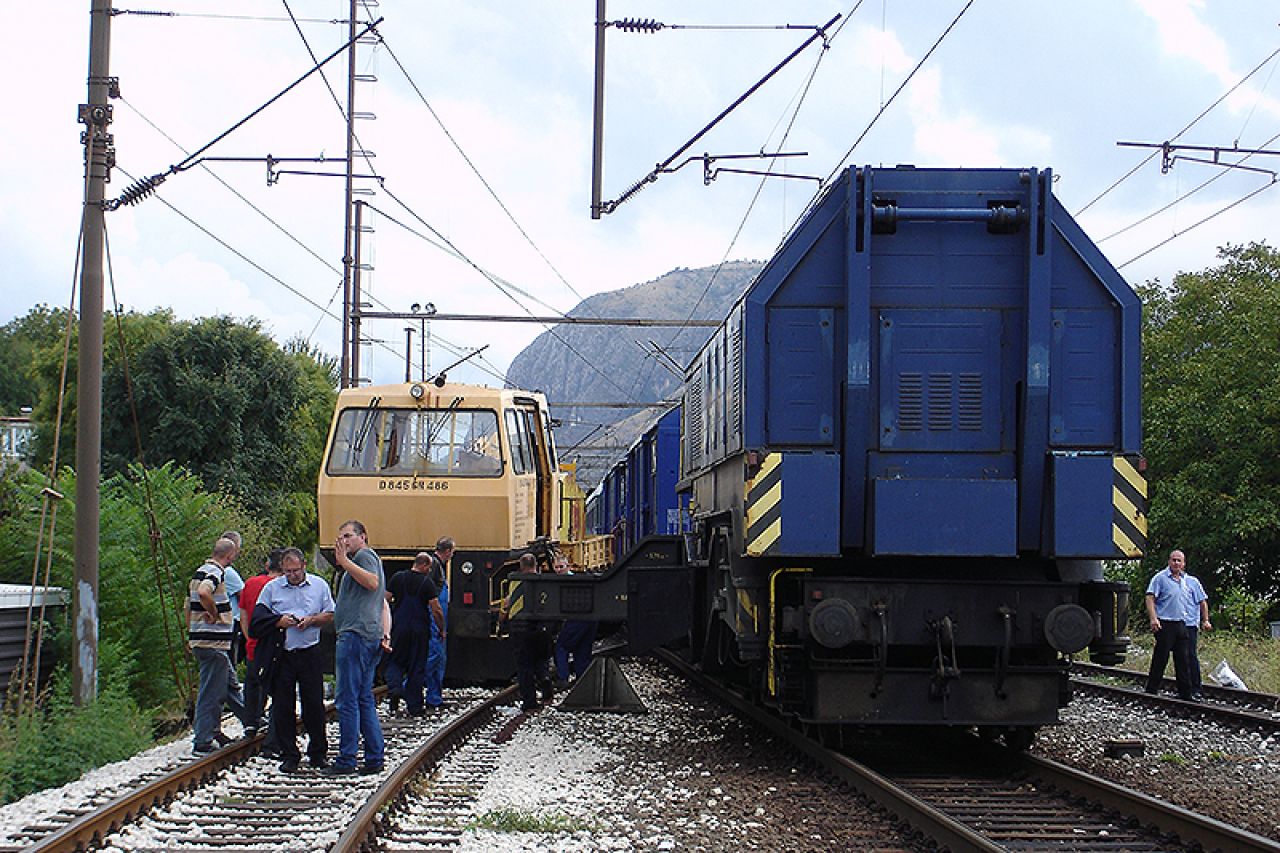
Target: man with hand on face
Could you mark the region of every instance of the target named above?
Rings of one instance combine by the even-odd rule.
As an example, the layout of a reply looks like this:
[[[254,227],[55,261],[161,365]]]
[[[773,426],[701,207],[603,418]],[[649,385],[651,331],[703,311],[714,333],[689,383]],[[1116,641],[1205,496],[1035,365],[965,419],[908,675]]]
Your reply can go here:
[[[339,753],[332,766],[325,771],[336,775],[357,773],[357,755],[363,739],[364,762],[358,771],[362,773],[377,773],[383,770],[385,745],[373,694],[373,679],[383,644],[391,639],[384,627],[386,581],[381,559],[368,545],[366,529],[361,522],[353,520],[341,525],[333,554],[340,571],[334,621],[337,638],[335,658],[336,691],[335,698],[339,723]]]
[[[298,769],[300,757],[296,736],[295,687],[301,703],[303,723],[308,735],[308,759],[313,770],[328,767],[323,694],[323,661],[319,646],[321,627],[334,621],[335,603],[325,579],[306,572],[304,556],[298,548],[287,548],[279,558],[284,575],[264,585],[255,608],[255,626],[266,609],[274,618],[274,626],[284,632],[283,647],[278,653],[271,679],[273,739],[282,755],[281,770],[290,774]]]

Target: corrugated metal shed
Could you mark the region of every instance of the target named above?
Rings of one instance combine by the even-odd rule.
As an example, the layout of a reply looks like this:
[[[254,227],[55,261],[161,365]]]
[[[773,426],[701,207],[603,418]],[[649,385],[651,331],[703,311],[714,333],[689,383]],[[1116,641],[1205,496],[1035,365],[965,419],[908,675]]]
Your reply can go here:
[[[47,621],[56,626],[62,622],[70,596],[66,590],[56,587],[36,587],[14,584],[0,584],[0,690],[7,690],[11,675],[20,664],[24,650],[27,621],[27,608],[32,605],[37,611],[33,618],[38,617],[38,608],[43,604]],[[55,663],[47,647],[41,657],[40,675],[41,681],[47,679]],[[49,635],[46,630],[45,638],[47,644]]]

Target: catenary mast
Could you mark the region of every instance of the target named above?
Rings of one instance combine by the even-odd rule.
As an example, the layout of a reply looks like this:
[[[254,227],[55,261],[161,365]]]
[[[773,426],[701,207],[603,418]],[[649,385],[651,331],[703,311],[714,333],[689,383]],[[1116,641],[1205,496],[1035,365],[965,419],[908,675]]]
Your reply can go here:
[[[76,481],[73,612],[75,650],[72,666],[72,694],[75,705],[86,705],[96,699],[98,682],[98,611],[103,329],[104,196],[107,179],[115,158],[109,127],[111,121],[109,61],[111,9],[109,0],[92,0],[88,89],[88,102],[80,107],[79,119],[86,127],[82,134],[85,151],[85,188],[83,209],[77,392]]]

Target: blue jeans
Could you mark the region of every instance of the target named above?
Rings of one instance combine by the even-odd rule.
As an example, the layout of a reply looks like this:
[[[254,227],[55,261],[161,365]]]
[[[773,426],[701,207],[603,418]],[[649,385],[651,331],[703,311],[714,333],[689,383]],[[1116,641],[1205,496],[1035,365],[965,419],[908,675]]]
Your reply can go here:
[[[447,660],[446,653],[447,638],[441,634],[432,619],[430,628],[431,632],[430,645],[425,665],[425,700],[427,705],[435,707],[442,703],[442,689]],[[441,589],[438,599],[445,616],[446,630],[449,599],[448,585]]]
[[[373,693],[373,680],[380,653],[380,641],[366,639],[353,631],[343,631],[337,637],[335,658],[336,680],[335,704],[337,709],[339,726],[339,752],[334,764],[350,768],[355,766],[361,738],[364,744],[364,761],[366,765],[380,767],[384,761],[384,739],[377,714]]]
[[[193,746],[201,747],[211,744],[216,734],[220,732],[222,709],[225,703],[243,723],[246,717],[241,689],[227,651],[194,647],[192,651],[199,668],[199,684],[195,710]]]

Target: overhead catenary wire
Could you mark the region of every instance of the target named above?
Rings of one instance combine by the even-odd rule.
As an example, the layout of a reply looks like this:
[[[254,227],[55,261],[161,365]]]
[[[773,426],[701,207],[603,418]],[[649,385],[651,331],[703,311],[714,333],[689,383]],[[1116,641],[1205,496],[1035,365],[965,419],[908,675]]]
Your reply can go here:
[[[1167,141],[1172,142],[1180,138],[1188,131],[1197,124],[1279,54],[1280,48],[1277,48],[1235,84],[1201,112]],[[1074,213],[1077,218],[1135,174],[1155,157],[1158,151],[1153,151]]]
[[[1189,226],[1172,234],[1160,242],[1117,266],[1117,269],[1122,269],[1178,238],[1249,200],[1276,185],[1277,179],[1273,176],[1272,181],[1255,189],[1244,196],[1226,205],[1213,213],[1206,216]]]
[[[432,244],[442,248],[447,246],[447,250],[460,260],[476,269],[492,283],[496,283],[496,276],[492,276],[476,264],[449,241],[443,237],[438,230],[434,228],[420,215],[410,207],[407,203],[402,200],[391,190],[386,185],[385,180],[380,180],[380,188],[402,208],[426,228],[436,235],[441,242],[440,244]],[[533,241],[510,213],[500,199],[492,189],[472,163],[470,159],[456,142],[441,121],[436,117],[439,124],[459,152],[472,168],[475,173],[491,194],[516,225],[521,232],[529,241],[533,245]],[[403,73],[410,84],[415,90],[431,112],[435,116],[434,110],[432,110],[416,84],[403,66],[391,51],[390,47],[380,33],[375,33],[379,40],[379,44],[383,46],[392,57]],[[341,102],[325,74],[321,70],[321,77],[327,88],[335,105],[341,114],[345,120],[346,112]],[[298,34],[312,59],[315,61],[315,54],[300,27],[295,24]],[[581,358],[594,369],[598,370],[593,364],[570,346],[568,348]],[[368,163],[367,153],[363,145],[359,143],[358,136],[356,141],[360,148],[361,153]],[[288,0],[282,0],[284,6],[290,17],[293,17],[292,9],[289,7]],[[531,314],[531,312],[512,297],[510,293],[505,294],[527,312]],[[541,300],[535,300],[557,313],[562,313],[558,309],[541,302]],[[496,367],[490,371],[491,375],[501,375],[496,372]],[[507,381],[505,376],[500,379],[506,384],[512,384]],[[558,338],[552,329],[547,329],[553,336]],[[387,216],[386,212],[380,212],[380,215]],[[374,171],[370,163],[370,172]],[[398,223],[401,227],[405,227],[402,223]],[[542,254],[540,249],[538,249],[539,254]],[[546,261],[550,266],[550,260]],[[502,290],[501,285],[498,290]],[[370,301],[374,301],[372,296]],[[568,285],[567,280],[564,284]],[[534,298],[530,295],[529,298]],[[534,245],[535,249],[538,248]],[[556,270],[558,276],[558,270]]]
[[[1100,244],[1129,231],[1147,222],[1194,195],[1229,174],[1237,167],[1254,155],[1246,154],[1239,160],[1226,165],[1215,174],[1188,191],[1180,194],[1163,206],[1131,223],[1118,229],[1096,241]],[[1262,146],[1268,146],[1280,139],[1280,134],[1276,134],[1264,142]]]
[[[392,49],[384,37],[380,40],[393,61],[447,139],[518,232],[570,292],[582,303],[587,299],[574,287],[547,256],[528,233],[465,151],[430,103],[421,89]]]
[[[844,15],[826,41],[823,50],[819,51],[814,63],[801,88],[798,97],[794,98],[795,107],[778,144],[779,150],[784,146],[806,101],[813,82],[831,45],[865,0],[857,0],[849,11]],[[767,177],[762,177],[758,183],[750,201],[740,221],[721,258],[686,316],[686,323],[692,320],[727,262],[729,256],[740,237],[766,185]],[[665,347],[655,347],[659,350],[667,352],[684,330],[684,327],[670,334]],[[651,372],[655,365],[650,365]]]

